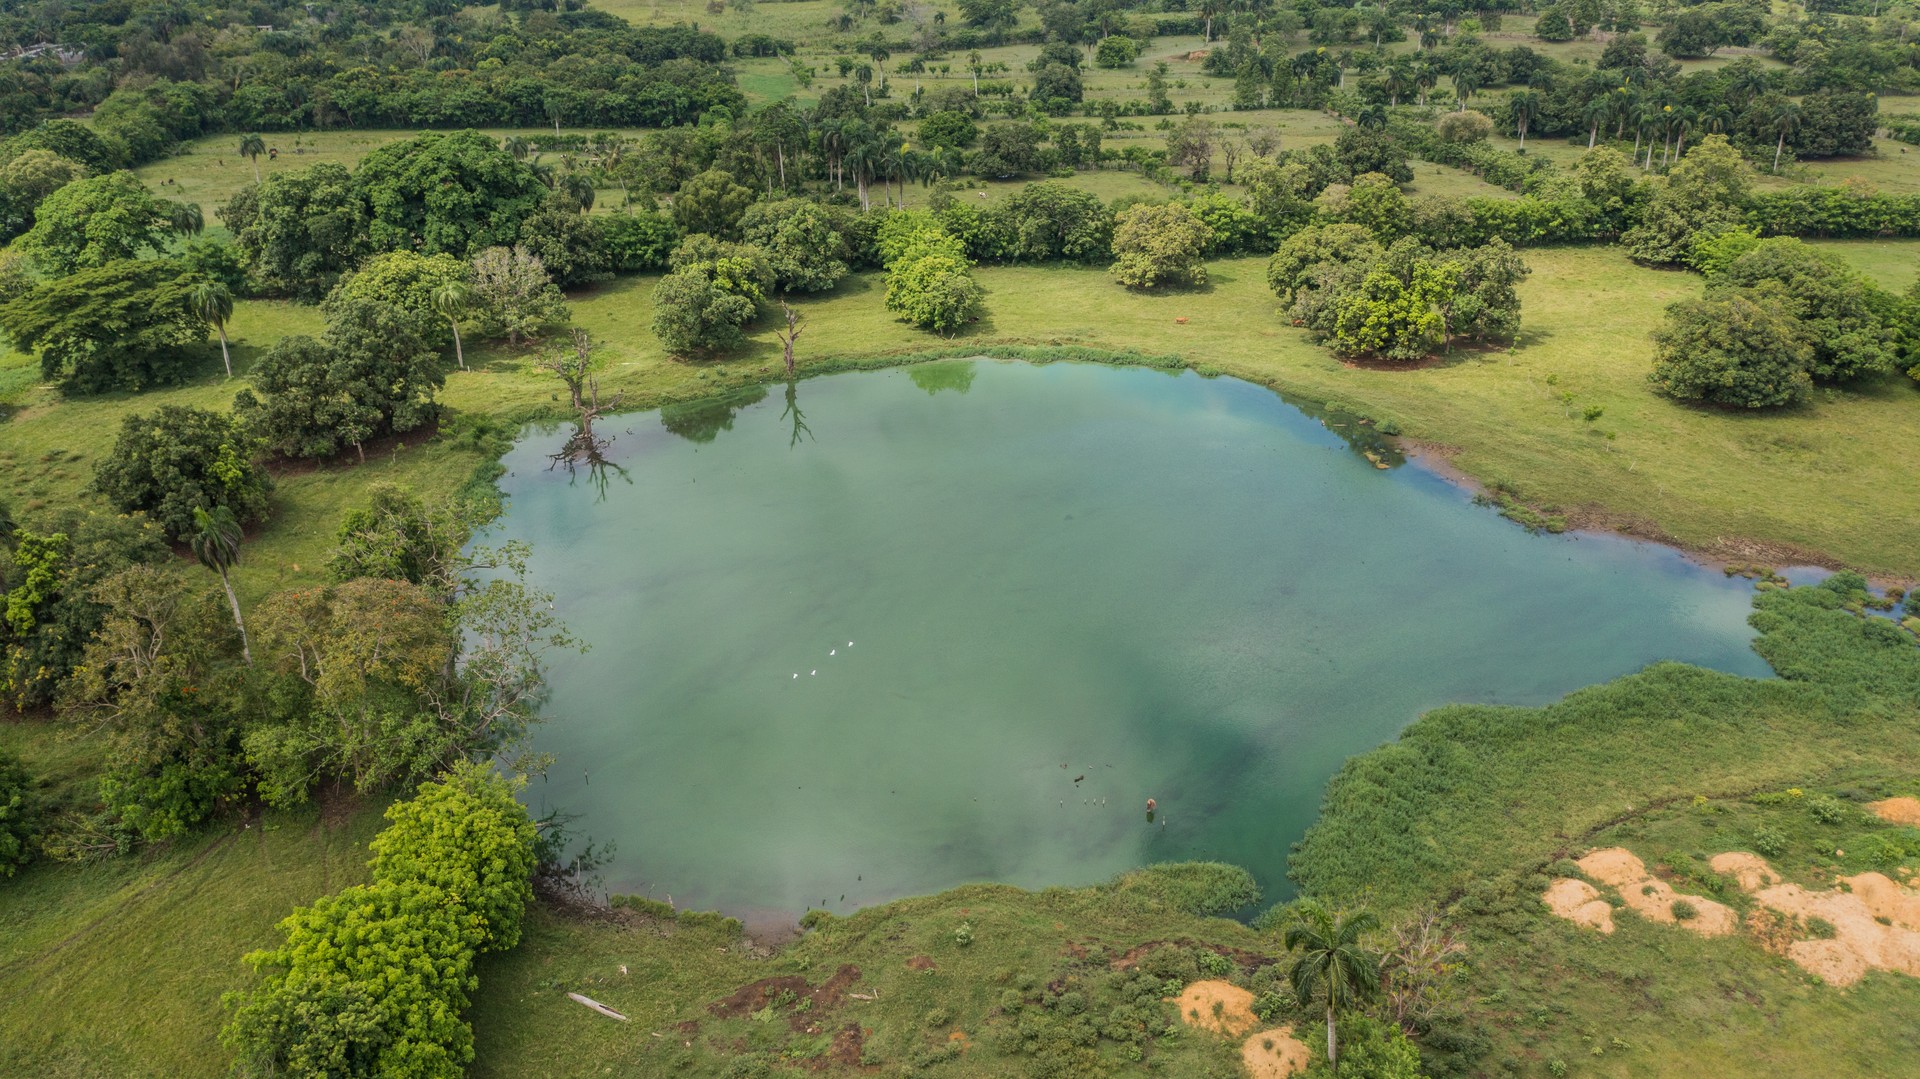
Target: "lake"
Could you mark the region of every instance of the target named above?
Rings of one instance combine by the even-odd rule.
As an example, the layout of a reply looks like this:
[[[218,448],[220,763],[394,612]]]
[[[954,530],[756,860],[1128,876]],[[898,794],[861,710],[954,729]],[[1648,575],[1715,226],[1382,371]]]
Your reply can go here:
[[[612,467],[596,475],[550,466],[568,431],[528,434],[505,459],[509,511],[488,537],[532,542],[531,576],[591,651],[552,659],[552,696],[535,742],[556,764],[526,792],[530,806],[579,814],[575,830],[616,847],[606,886],[773,923],[822,905],[836,911],[975,881],[1077,886],[1157,860],[1220,859],[1251,868],[1272,900],[1286,896],[1285,855],[1314,817],[1325,782],[1345,758],[1389,740],[1422,711],[1450,701],[1538,704],[1666,658],[1764,677],[1746,622],[1752,587],[1662,547],[1605,535],[1530,535],[1441,478],[1398,457],[1356,417],[1309,412],[1254,384],[1146,369],[981,360],[828,376],[691,406],[601,419]]]

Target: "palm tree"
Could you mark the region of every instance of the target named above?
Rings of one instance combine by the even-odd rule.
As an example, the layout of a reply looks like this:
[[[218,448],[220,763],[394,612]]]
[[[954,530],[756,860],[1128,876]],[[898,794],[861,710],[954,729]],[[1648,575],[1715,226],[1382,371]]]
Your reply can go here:
[[[1509,98],[1510,108],[1518,131],[1520,149],[1524,151],[1526,138],[1532,121],[1537,115],[1540,104],[1540,95],[1529,88],[1512,92]]]
[[[525,161],[532,151],[531,143],[524,137],[516,135],[505,139],[503,148],[517,161]]]
[[[590,211],[595,201],[596,191],[592,180],[582,172],[568,172],[561,181],[561,189],[575,201],[583,213]]]
[[[188,296],[189,307],[198,318],[214,327],[219,338],[227,377],[233,377],[227,336],[224,327],[233,314],[234,301],[231,292],[224,284],[214,281],[208,281],[192,289]]]
[[[256,183],[260,182],[260,174],[257,162],[258,157],[265,152],[267,148],[262,137],[257,134],[248,134],[242,138],[239,144],[239,154],[250,159],[254,172]]]
[[[1777,132],[1776,152],[1771,171],[1777,174],[1779,161],[1784,149],[1784,139],[1797,128],[1801,117],[1799,105],[1789,100],[1783,100],[1769,112],[1768,123]]]
[[[1457,98],[1457,111],[1464,110],[1468,101],[1480,88],[1480,81],[1478,73],[1468,67],[1464,67],[1459,71],[1454,73],[1452,79]]]
[[[169,209],[170,227],[177,233],[184,237],[196,236],[204,230],[204,214],[199,204],[174,202]]]
[[[1602,93],[1589,100],[1583,110],[1585,118],[1590,123],[1589,150],[1595,146],[1598,131],[1613,115],[1613,104],[1610,95]]]
[[[1360,934],[1378,927],[1378,920],[1371,912],[1363,910],[1341,917],[1317,900],[1308,899],[1298,902],[1283,934],[1283,943],[1288,952],[1300,951],[1290,971],[1290,980],[1296,999],[1305,1005],[1317,995],[1325,995],[1327,1007],[1327,1049],[1329,1062],[1337,1072],[1336,1016],[1345,1006],[1378,993],[1380,982],[1378,958],[1360,945]]]
[[[436,312],[449,320],[453,331],[457,363],[461,370],[465,370],[462,342],[458,324],[460,319],[467,311],[472,299],[471,288],[464,282],[452,281],[433,289],[429,296],[430,302]]]
[[[229,570],[237,562],[243,533],[231,510],[222,504],[210,512],[201,506],[194,509],[195,530],[188,541],[196,558],[204,565],[218,573],[222,581],[241,640],[244,661],[251,666],[250,648],[237,597],[231,585]]]

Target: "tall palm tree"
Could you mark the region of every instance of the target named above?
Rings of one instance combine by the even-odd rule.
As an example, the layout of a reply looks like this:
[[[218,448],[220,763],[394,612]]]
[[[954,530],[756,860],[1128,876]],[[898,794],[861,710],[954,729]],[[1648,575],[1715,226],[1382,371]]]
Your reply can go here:
[[[229,507],[218,505],[210,512],[201,506],[194,509],[195,530],[189,537],[189,544],[196,558],[204,565],[218,573],[222,581],[241,640],[245,662],[251,666],[250,647],[237,598],[230,581],[230,567],[237,563],[243,532]]]
[[[198,236],[204,229],[204,214],[199,204],[175,202],[169,208],[169,224],[174,231],[183,237]]]
[[[1798,128],[1801,116],[1800,107],[1790,100],[1783,100],[1769,112],[1768,123],[1777,132],[1776,152],[1771,171],[1777,174],[1780,158],[1783,152],[1785,138]]]
[[[464,282],[452,281],[431,290],[429,300],[435,311],[450,322],[453,331],[457,363],[461,370],[465,370],[462,342],[458,323],[470,306],[472,295],[470,287]]]
[[[1339,1011],[1380,991],[1379,959],[1360,945],[1360,934],[1378,927],[1378,918],[1369,911],[1362,910],[1340,917],[1317,900],[1309,899],[1298,902],[1284,932],[1283,943],[1288,952],[1300,952],[1290,971],[1290,980],[1296,999],[1305,1005],[1318,995],[1327,998],[1327,1048],[1329,1063],[1337,1070],[1336,1016]]]
[[[532,151],[531,143],[524,137],[516,135],[505,139],[503,148],[517,161],[525,161]]]
[[[1464,67],[1459,71],[1455,72],[1452,77],[1457,99],[1457,111],[1464,110],[1468,101],[1480,88],[1480,80],[1477,72],[1468,67]]]
[[[1596,145],[1597,133],[1611,118],[1614,110],[1611,95],[1603,93],[1595,96],[1587,102],[1583,110],[1584,118],[1589,122],[1590,130],[1588,149],[1592,149]]]
[[[561,189],[576,202],[582,213],[590,211],[595,201],[596,191],[592,180],[582,172],[570,171],[561,180]]]
[[[1521,89],[1510,94],[1509,103],[1519,137],[1520,150],[1524,151],[1526,138],[1532,121],[1537,117],[1540,105],[1540,96],[1536,91],[1529,89]]]
[[[192,289],[188,296],[188,303],[194,315],[214,327],[220,341],[224,365],[228,379],[233,375],[225,326],[232,316],[235,300],[225,284],[214,281],[208,281]]]
[[[266,152],[267,148],[262,137],[257,134],[248,134],[240,140],[238,152],[241,156],[249,158],[252,164],[256,182],[260,182],[261,178],[257,161],[259,156]]]

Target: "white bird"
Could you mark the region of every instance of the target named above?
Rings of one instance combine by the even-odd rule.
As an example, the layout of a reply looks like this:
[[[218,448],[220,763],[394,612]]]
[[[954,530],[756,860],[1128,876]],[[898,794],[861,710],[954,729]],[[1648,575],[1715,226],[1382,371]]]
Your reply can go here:
[[[829,652],[830,657],[837,655],[837,649],[834,649]]]
[[[810,671],[810,676],[817,676],[817,669]]]
[[[795,679],[798,677],[797,672],[795,672],[792,677]]]
[[[853,641],[849,641],[847,645],[849,648],[853,646],[854,642]]]

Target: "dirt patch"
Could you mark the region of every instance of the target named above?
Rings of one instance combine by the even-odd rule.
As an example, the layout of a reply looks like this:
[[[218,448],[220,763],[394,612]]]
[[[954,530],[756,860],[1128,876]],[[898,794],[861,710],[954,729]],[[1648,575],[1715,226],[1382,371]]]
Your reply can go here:
[[[1213,946],[1185,938],[1152,941],[1135,946],[1111,961],[1110,970],[1121,971],[1133,969],[1144,956],[1157,949],[1170,946],[1188,948],[1203,948],[1230,959],[1243,969],[1253,971],[1279,961],[1274,957],[1240,949]]]
[[[830,979],[815,987],[799,974],[765,978],[744,986],[708,1006],[709,1013],[718,1018],[737,1018],[747,1016],[784,999],[797,1003],[802,997],[812,1002],[806,1012],[793,1012],[788,1019],[795,1029],[803,1029],[810,1020],[818,1020],[823,1014],[845,1002],[847,992],[861,977],[858,967],[848,964],[840,967]]]
[[[1255,1079],[1282,1079],[1306,1070],[1312,1062],[1312,1052],[1305,1044],[1294,1037],[1292,1026],[1286,1026],[1256,1033],[1247,1039],[1242,1048],[1242,1060],[1249,1074]]]
[[[1748,852],[1731,851],[1715,855],[1710,861],[1710,867],[1717,873],[1733,877],[1742,891],[1750,893],[1777,883],[1779,878],[1764,859],[1759,856]]]
[[[1767,907],[1798,918],[1803,929],[1811,919],[1820,919],[1832,927],[1831,939],[1800,939],[1788,946],[1787,957],[1832,985],[1845,987],[1856,982],[1870,969],[1888,970],[1920,978],[1920,894],[1902,887],[1880,873],[1867,873],[1841,879],[1850,890],[1810,890],[1794,884],[1779,884],[1756,891],[1754,899]]]
[[[1243,1035],[1258,1024],[1251,1010],[1254,997],[1249,991],[1220,980],[1204,980],[1189,984],[1176,1000],[1182,1020],[1190,1026],[1232,1036]]]
[[[1703,936],[1712,937],[1733,934],[1740,923],[1734,911],[1725,905],[1701,896],[1678,893],[1665,882],[1653,877],[1639,858],[1623,848],[1609,848],[1593,852],[1578,861],[1579,867],[1588,877],[1618,890],[1627,907],[1651,921],[1667,924],[1679,924]],[[1675,904],[1683,902],[1692,908],[1692,916],[1683,918],[1675,914]]]
[[[1542,899],[1556,916],[1567,919],[1582,927],[1595,929],[1607,935],[1614,932],[1611,907],[1593,886],[1576,878],[1562,878],[1554,881],[1542,895]]]
[[[932,971],[937,969],[935,962],[928,956],[916,955],[906,960],[905,965],[910,969],[918,971]]]
[[[814,1070],[821,1070],[832,1065],[855,1067],[861,1065],[866,1033],[857,1023],[851,1023],[835,1033],[829,1050],[811,1062]]]
[[[1912,797],[1895,797],[1868,804],[1868,808],[1883,820],[1893,824],[1920,827],[1920,800]]]

